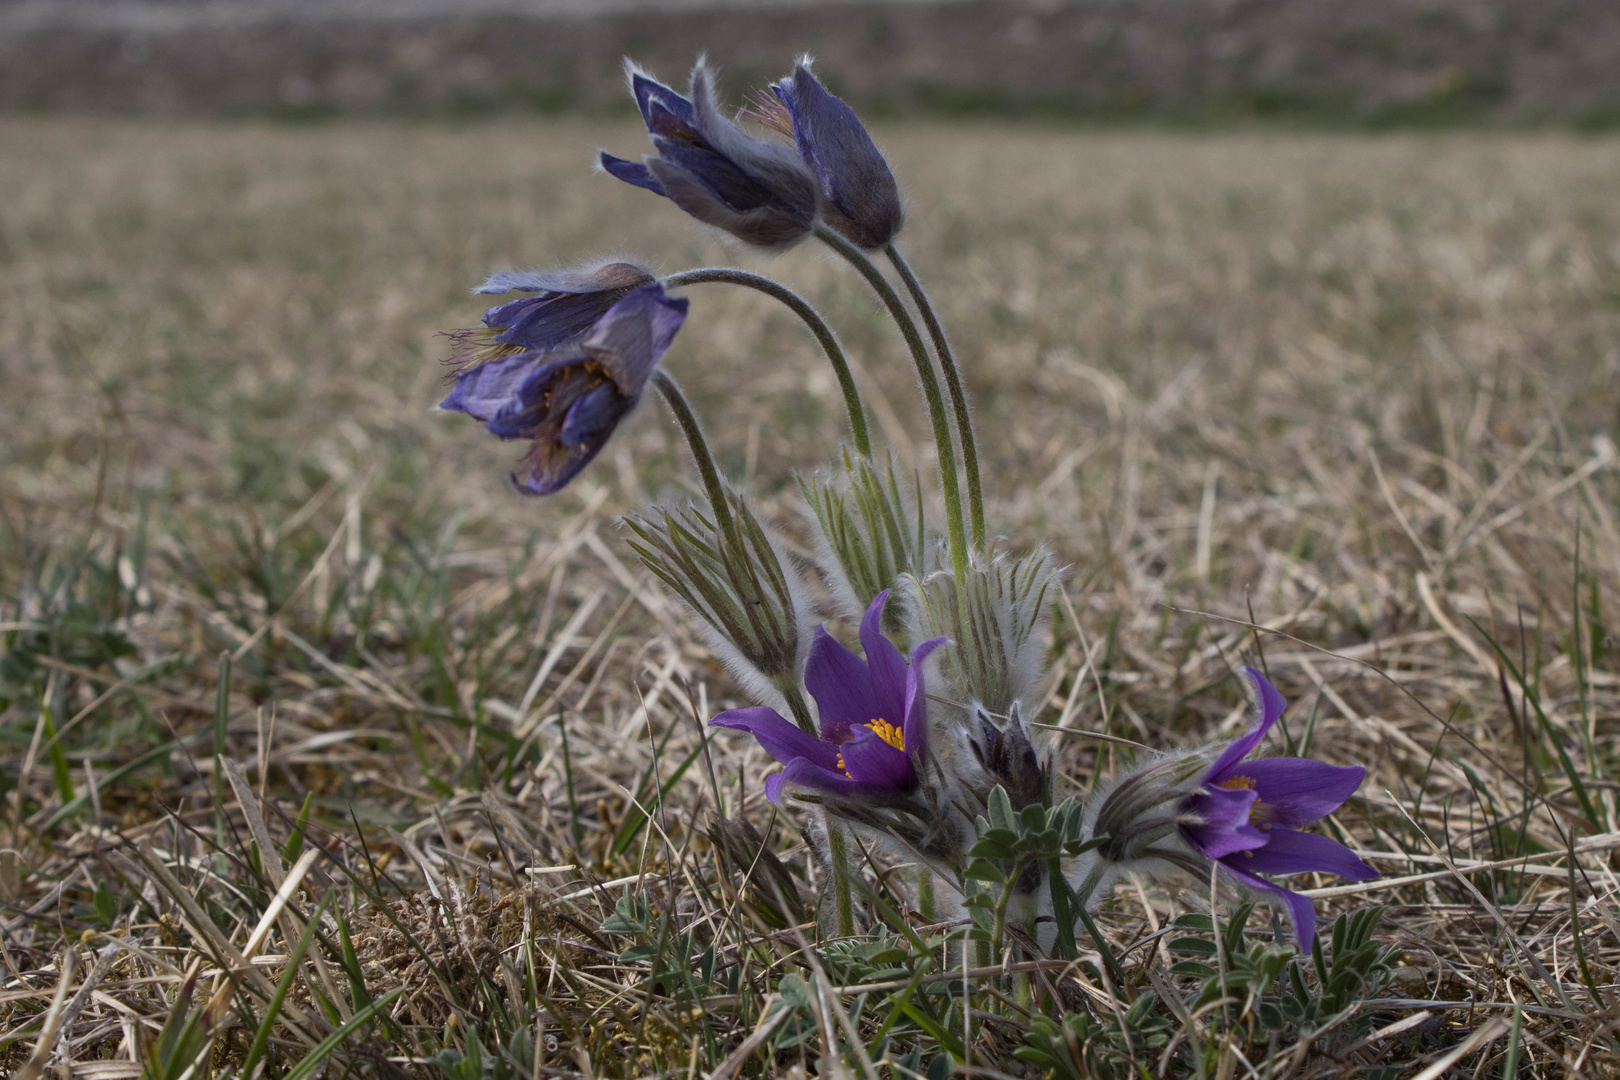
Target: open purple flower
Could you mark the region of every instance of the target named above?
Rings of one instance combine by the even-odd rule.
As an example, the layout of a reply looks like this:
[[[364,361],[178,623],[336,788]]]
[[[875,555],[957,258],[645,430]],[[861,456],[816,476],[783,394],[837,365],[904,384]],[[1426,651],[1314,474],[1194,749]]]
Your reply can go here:
[[[552,350],[583,336],[620,300],[637,288],[656,281],[656,276],[640,265],[618,261],[548,272],[497,272],[474,291],[491,296],[516,291],[534,293],[495,306],[485,311],[482,327],[449,333],[458,347],[450,362],[463,365],[481,363],[528,350]]]
[[[755,138],[721,115],[715,101],[712,73],[701,59],[693,70],[688,99],[629,65],[631,88],[657,154],[637,163],[600,152],[601,167],[616,178],[669,198],[694,218],[723,230],[748,243],[765,248],[784,248],[809,236],[817,217],[817,185],[792,148]]]
[[[890,169],[852,108],[824,88],[812,73],[807,58],[798,62],[792,75],[771,86],[790,120],[790,131],[801,157],[816,176],[822,197],[821,216],[832,227],[861,248],[869,250],[883,247],[900,231],[904,218],[899,191]]]
[[[1280,693],[1257,669],[1245,668],[1259,695],[1261,706],[1257,724],[1223,751],[1203,777],[1199,791],[1183,800],[1182,812],[1200,820],[1198,825],[1182,825],[1182,834],[1196,849],[1225,866],[1246,886],[1278,896],[1289,906],[1301,949],[1308,949],[1316,931],[1312,900],[1257,876],[1323,871],[1356,881],[1378,877],[1378,872],[1337,841],[1300,830],[1338,809],[1358,788],[1366,774],[1362,766],[1336,767],[1312,760],[1287,757],[1245,761],[1287,707]]]
[[[607,310],[575,344],[559,349],[527,349],[471,366],[455,374],[456,383],[440,407],[469,414],[502,439],[530,439],[533,445],[524,460],[524,475],[513,474],[514,483],[531,494],[544,495],[559,491],[599,452],[622,418],[636,405],[650,376],[686,317],[687,300],[669,298],[655,282],[634,289]]]
[[[781,806],[783,787],[793,784],[838,797],[889,800],[912,792],[919,782],[918,764],[926,749],[926,698],[921,664],[946,638],[934,638],[915,647],[908,661],[881,631],[882,612],[889,595],[887,589],[876,597],[863,617],[859,635],[867,657],[864,662],[818,626],[805,672],[805,685],[820,710],[820,736],[809,734],[768,706],[731,710],[714,717],[712,725],[748,731],[786,769],[766,779],[766,797]]]

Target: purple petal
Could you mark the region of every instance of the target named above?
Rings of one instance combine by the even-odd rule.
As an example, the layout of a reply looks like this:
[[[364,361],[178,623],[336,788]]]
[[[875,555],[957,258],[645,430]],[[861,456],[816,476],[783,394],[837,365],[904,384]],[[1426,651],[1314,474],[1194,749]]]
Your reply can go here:
[[[1250,811],[1258,796],[1254,790],[1245,788],[1230,789],[1211,787],[1204,789],[1187,799],[1184,804],[1186,810],[1198,815],[1203,824],[1183,826],[1183,832],[1191,842],[1211,858],[1219,859],[1234,852],[1263,847],[1267,842],[1267,835],[1250,825]]]
[[[462,412],[482,422],[488,422],[505,407],[517,401],[520,387],[542,361],[537,353],[523,353],[486,362],[457,373],[455,385],[440,404],[440,408]]]
[[[1275,895],[1284,901],[1288,907],[1301,953],[1308,952],[1315,937],[1315,911],[1313,902],[1307,897],[1249,874],[1223,860],[1223,864],[1245,885],[1255,890]]]
[[[781,790],[784,784],[784,773],[778,772],[767,777],[764,784],[764,792],[768,801],[778,806],[785,806]]]
[[[657,278],[648,268],[624,261],[612,261],[603,263],[548,271],[502,271],[493,274],[473,292],[480,294],[493,295],[516,291],[536,293],[558,293],[583,294],[612,291],[621,294]]]
[[[924,681],[923,663],[934,650],[948,642],[946,637],[937,637],[921,643],[912,651],[906,677],[904,720],[902,726],[904,740],[908,753],[919,759],[927,753],[927,699]]]
[[[895,645],[882,633],[881,622],[889,591],[884,590],[870,604],[863,617],[859,632],[872,685],[874,718],[882,718],[899,727],[903,722],[905,708],[908,670],[905,659]]]
[[[619,158],[604,152],[599,152],[599,161],[604,171],[620,180],[662,196],[668,196],[663,186],[653,175],[645,163],[638,163]]]
[[[639,71],[632,69],[630,73],[632,92],[645,123],[651,125],[654,106],[673,115],[680,120],[695,126],[696,118],[691,102],[671,88],[651,78]]]
[[[653,143],[660,157],[650,164],[656,177],[663,176],[666,168],[672,166],[699,183],[710,195],[735,211],[748,211],[775,203],[774,193],[751,176],[731,160],[708,148],[670,139],[654,138]]]
[[[569,409],[559,433],[559,439],[565,446],[579,446],[588,444],[606,436],[632,404],[619,394],[611,382],[604,382],[586,393]]]
[[[1286,703],[1277,689],[1257,670],[1245,666],[1245,671],[1254,683],[1259,698],[1260,708],[1255,724],[1221,754],[1204,778],[1205,784],[1216,784],[1230,777],[1233,772],[1232,766],[1241,761],[1259,744],[1285,709]]]
[[[639,287],[623,297],[599,319],[579,344],[585,353],[609,373],[621,394],[633,401],[637,399],[652,371],[669,347],[675,334],[684,323],[688,309],[687,299],[667,297],[661,285],[654,283]]]
[[[1260,801],[1253,814],[1254,823],[1296,829],[1309,824],[1338,809],[1360,787],[1366,771],[1362,766],[1336,767],[1309,759],[1291,758],[1268,758],[1244,763],[1233,768],[1232,774],[1252,779]]]
[[[1265,846],[1245,853],[1231,856],[1227,862],[1252,872],[1280,875],[1309,872],[1329,873],[1353,881],[1360,881],[1378,877],[1378,872],[1337,841],[1321,835],[1284,828],[1265,830],[1268,841]]]
[[[836,769],[838,753],[834,746],[807,733],[768,706],[725,711],[712,719],[710,725],[746,731],[752,734],[764,749],[776,760],[785,764],[802,759],[825,769]]]
[[[872,711],[873,695],[871,678],[866,664],[830,635],[823,626],[817,626],[805,671],[805,686],[818,705],[822,737],[832,743],[841,743],[852,737],[854,728],[878,718]]]
[[[846,798],[869,799],[893,801],[897,791],[889,785],[860,782],[828,769],[822,768],[803,757],[787,763],[776,790],[787,784],[815,789],[824,793]]]
[[[916,775],[907,753],[891,745],[867,727],[857,731],[855,738],[842,744],[840,748],[846,774],[854,781],[899,790],[909,790],[916,785]]]
[[[519,346],[529,349],[551,349],[563,345],[584,333],[620,298],[621,293],[598,293],[586,295],[556,294],[520,298],[489,309],[484,318],[486,325],[499,332],[493,335],[493,343]]]
[[[884,246],[903,225],[903,212],[897,186],[886,162],[852,109],[826,89],[802,63],[791,76],[772,87],[788,109],[799,154],[815,173],[823,195],[834,212],[828,222],[861,247],[869,250]]]
[[[593,381],[583,367],[584,357],[566,355],[532,368],[516,386],[514,392],[486,423],[487,429],[502,439],[540,438],[542,425],[552,416],[553,406],[565,410],[592,385]],[[494,361],[480,367],[488,367],[501,361]]]

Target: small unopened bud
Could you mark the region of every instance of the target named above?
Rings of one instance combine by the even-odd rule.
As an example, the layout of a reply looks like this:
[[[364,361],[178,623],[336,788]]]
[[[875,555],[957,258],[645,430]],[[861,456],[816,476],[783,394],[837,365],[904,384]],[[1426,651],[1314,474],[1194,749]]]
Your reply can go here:
[[[944,693],[961,703],[975,703],[993,715],[1008,715],[1017,703],[1028,704],[1044,673],[1043,655],[1048,601],[1052,595],[1059,575],[1049,551],[1039,550],[1016,560],[999,553],[973,563],[959,588],[952,571],[937,571],[920,578],[913,572],[901,578],[913,640],[945,635],[957,645],[940,659]]]

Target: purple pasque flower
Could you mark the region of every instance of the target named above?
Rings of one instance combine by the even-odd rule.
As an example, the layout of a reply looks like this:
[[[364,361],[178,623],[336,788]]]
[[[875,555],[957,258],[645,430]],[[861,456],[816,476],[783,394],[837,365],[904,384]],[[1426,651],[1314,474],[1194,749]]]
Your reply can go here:
[[[528,350],[552,350],[583,336],[619,301],[635,289],[658,280],[649,269],[625,261],[612,261],[548,272],[498,272],[487,279],[474,293],[494,295],[517,291],[533,294],[499,304],[485,311],[482,328],[452,331],[449,335],[456,343],[456,353],[449,362],[461,365],[477,364]]]
[[[1181,833],[1198,851],[1222,864],[1246,886],[1278,896],[1290,909],[1301,949],[1308,949],[1315,934],[1314,908],[1310,899],[1256,876],[1317,872],[1330,873],[1356,881],[1377,877],[1379,873],[1336,840],[1300,830],[1338,809],[1358,788],[1366,774],[1362,766],[1337,767],[1313,760],[1289,757],[1245,760],[1270,730],[1287,706],[1281,694],[1258,670],[1245,668],[1261,699],[1257,724],[1223,751],[1202,778],[1199,790],[1182,801],[1182,813],[1197,819],[1199,824],[1183,824]]]
[[[513,481],[522,489],[541,496],[561,490],[601,449],[622,418],[636,405],[648,380],[686,317],[688,301],[667,296],[661,286],[654,282],[632,290],[610,307],[577,342],[559,349],[527,349],[468,367],[455,374],[456,383],[440,408],[463,412],[483,422],[490,432],[503,439],[529,439],[533,443],[523,462],[523,475],[513,473]]]
[[[836,797],[887,800],[911,793],[919,783],[918,764],[926,751],[927,717],[922,663],[946,638],[934,638],[915,647],[908,661],[881,630],[882,613],[889,594],[887,589],[876,597],[863,616],[859,636],[867,657],[864,662],[818,626],[806,668],[804,684],[820,710],[820,736],[812,735],[767,706],[730,710],[713,718],[711,725],[749,731],[785,769],[767,779],[764,789],[769,800],[782,806],[783,787],[793,784]]]
[[[600,151],[601,168],[615,177],[670,199],[694,218],[721,229],[750,244],[765,248],[785,248],[809,236],[817,217],[817,184],[792,148],[753,137],[721,115],[715,100],[712,74],[701,58],[692,72],[688,99],[627,63],[631,87],[657,155],[647,155],[639,164]]]
[[[832,228],[863,249],[871,250],[883,247],[902,229],[904,217],[899,191],[889,167],[853,110],[821,84],[811,71],[808,56],[797,64],[792,75],[770,86],[786,112],[791,135],[804,162],[814,173],[822,195],[821,216]],[[771,103],[763,103],[769,116]]]

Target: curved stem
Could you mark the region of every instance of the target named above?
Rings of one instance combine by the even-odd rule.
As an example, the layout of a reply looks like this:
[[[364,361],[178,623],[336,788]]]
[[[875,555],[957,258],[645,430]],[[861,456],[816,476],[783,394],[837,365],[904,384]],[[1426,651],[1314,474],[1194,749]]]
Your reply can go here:
[[[711,454],[701,428],[687,400],[672,376],[660,368],[654,371],[652,380],[663,395],[681,428],[694,458],[715,515],[717,531],[729,542],[740,542],[725,488]]]
[[[815,235],[849,261],[878,294],[903,336],[911,352],[928,407],[939,461],[943,492],[946,505],[946,521],[953,565],[958,589],[965,587],[968,562],[955,450],[939,381],[917,326],[901,299],[879,269],[856,247],[826,225],[817,223]]]
[[[932,342],[950,395],[963,457],[963,467],[968,489],[972,539],[975,548],[982,552],[985,545],[985,528],[982,483],[976,446],[976,437],[967,395],[949,340],[920,281],[891,241],[883,250],[900,276],[922,316]]]
[[[820,344],[833,368],[845,400],[852,437],[858,453],[870,459],[872,451],[862,402],[846,357],[831,328],[811,304],[787,287],[767,277],[739,269],[727,267],[711,267],[683,271],[664,278],[660,282],[666,289],[701,283],[725,283],[745,286],[777,299],[801,318]]]

